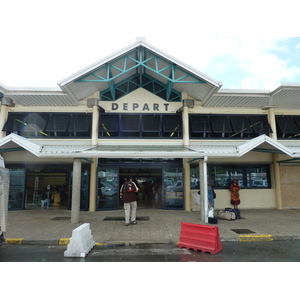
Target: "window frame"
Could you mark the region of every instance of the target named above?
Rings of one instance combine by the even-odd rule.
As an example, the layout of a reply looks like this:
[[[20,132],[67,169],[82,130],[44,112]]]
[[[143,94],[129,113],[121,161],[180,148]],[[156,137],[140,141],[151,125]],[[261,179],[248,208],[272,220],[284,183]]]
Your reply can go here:
[[[82,138],[84,139],[91,138],[91,131],[92,113],[83,113],[79,112],[73,113],[69,113],[49,112],[51,113],[39,112],[32,113],[26,112],[9,112],[7,120],[3,127],[2,131],[6,131],[7,134],[14,133],[27,138],[58,138],[62,139],[75,138]],[[64,126],[57,129],[53,128],[49,128],[54,125],[50,123],[57,117],[61,117],[64,116],[68,119],[64,125]],[[78,122],[82,125],[84,125],[84,129],[71,128],[73,119],[73,122]],[[27,123],[30,117],[32,122],[31,128],[29,123]],[[39,126],[34,127],[38,121],[40,122]],[[85,120],[81,119],[84,115]]]
[[[234,179],[238,179],[241,187],[241,189],[271,189],[272,187],[271,183],[270,168],[270,164],[235,164],[207,163],[207,177],[214,189],[229,189],[230,182]],[[195,189],[199,189],[199,185],[195,184],[199,181],[199,165],[195,164],[191,164],[190,169],[191,176],[190,185],[191,190]],[[216,177],[212,176],[212,174],[216,174],[218,167],[223,169],[224,178],[216,184]],[[265,173],[259,173],[262,175],[255,175],[254,169],[265,169]],[[254,185],[254,181],[258,181],[258,180],[262,181],[262,185],[258,184]],[[235,171],[239,169],[242,171],[237,176]]]
[[[190,139],[201,139],[205,138],[212,139],[251,139],[263,134],[269,135],[272,131],[270,126],[266,115],[256,115],[234,114],[189,114],[189,134]],[[205,127],[203,124],[202,128],[195,129],[195,121],[197,118],[205,120]],[[262,122],[262,130],[257,130],[257,122]],[[256,119],[255,123],[252,121]]]
[[[166,139],[171,138],[173,139],[182,138],[182,118],[181,114],[163,114],[145,113],[140,114],[126,113],[122,114],[114,113],[106,113],[100,115],[99,125],[98,130],[98,137],[103,139],[108,138],[115,138],[124,139],[129,138],[133,139],[140,138],[151,139],[155,138]],[[136,128],[125,128],[125,123],[122,121],[128,118],[132,121],[132,117],[139,119],[139,122]],[[119,121],[118,122],[113,130],[110,131],[110,128],[106,128],[105,119],[110,119],[108,118],[112,118]],[[153,117],[153,123],[156,119],[157,124],[152,129],[147,127],[146,120],[151,119],[150,116]]]

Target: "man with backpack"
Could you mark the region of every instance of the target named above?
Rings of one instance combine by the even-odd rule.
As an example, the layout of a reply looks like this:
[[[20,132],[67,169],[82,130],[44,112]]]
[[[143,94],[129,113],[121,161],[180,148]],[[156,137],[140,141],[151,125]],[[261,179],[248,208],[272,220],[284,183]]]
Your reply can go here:
[[[125,181],[122,185],[120,191],[120,197],[121,197],[124,204],[125,216],[125,226],[129,226],[127,225],[132,224],[134,225],[138,223],[136,221],[136,217],[137,201],[136,194],[139,190],[137,186],[133,181],[131,177],[129,180],[125,180]],[[130,219],[130,224],[129,222]]]

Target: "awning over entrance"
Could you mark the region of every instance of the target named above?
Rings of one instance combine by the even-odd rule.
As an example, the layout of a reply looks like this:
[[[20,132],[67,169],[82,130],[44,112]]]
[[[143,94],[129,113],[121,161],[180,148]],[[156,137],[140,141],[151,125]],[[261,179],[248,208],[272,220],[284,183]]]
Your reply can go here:
[[[35,142],[20,136],[12,133],[0,140],[0,152],[10,152],[23,150],[27,150],[38,157],[51,158],[121,158],[181,158],[226,157],[240,157],[251,151],[256,151],[270,153],[284,154],[293,158],[300,156],[300,148],[297,153],[295,147],[287,147],[265,135],[262,135],[246,142],[236,141],[229,141],[226,146],[223,141],[216,142],[206,141],[199,145],[192,146],[174,145],[139,145],[135,144],[127,145],[103,145],[93,146],[73,141],[70,145],[62,141],[56,141],[55,144],[43,143],[43,141]]]

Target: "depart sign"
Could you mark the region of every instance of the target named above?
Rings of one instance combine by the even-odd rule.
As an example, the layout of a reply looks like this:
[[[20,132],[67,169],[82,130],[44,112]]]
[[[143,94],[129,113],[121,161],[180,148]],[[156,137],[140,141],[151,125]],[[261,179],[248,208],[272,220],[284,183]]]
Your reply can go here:
[[[161,104],[157,103],[141,103],[143,104],[135,103],[122,103],[120,104],[116,103],[112,103],[111,106],[111,110],[114,111],[122,110],[123,111],[168,111],[169,105],[169,103],[165,103]]]

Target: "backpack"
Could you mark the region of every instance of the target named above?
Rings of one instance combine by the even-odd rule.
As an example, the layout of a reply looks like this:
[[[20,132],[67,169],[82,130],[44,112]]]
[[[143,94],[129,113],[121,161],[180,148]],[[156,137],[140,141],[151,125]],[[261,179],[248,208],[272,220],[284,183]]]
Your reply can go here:
[[[135,191],[134,183],[131,181],[129,181],[125,183],[123,189],[123,191],[124,193],[133,192]]]

